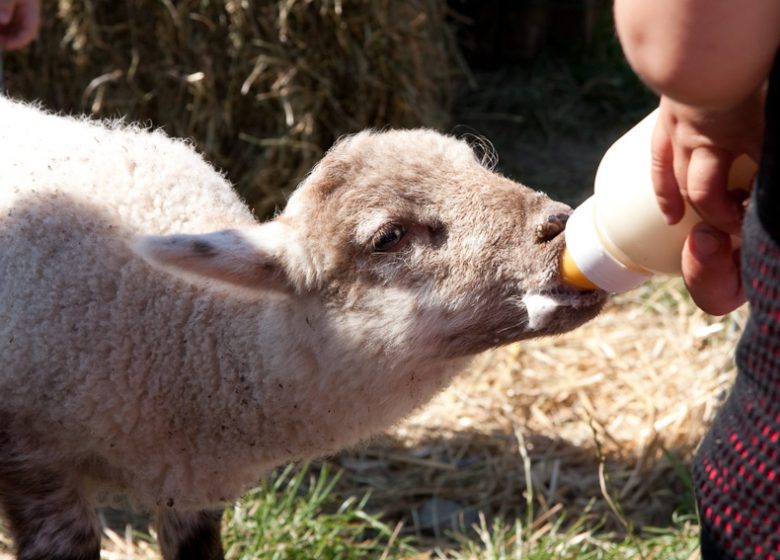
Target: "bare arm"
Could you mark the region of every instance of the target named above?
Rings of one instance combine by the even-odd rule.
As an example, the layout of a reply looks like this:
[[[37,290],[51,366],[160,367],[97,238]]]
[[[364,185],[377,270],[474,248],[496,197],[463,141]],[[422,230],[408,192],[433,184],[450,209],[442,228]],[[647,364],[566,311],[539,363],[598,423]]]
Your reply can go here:
[[[776,0],[752,0],[748,3],[731,0],[615,0],[614,11],[618,34],[626,56],[633,69],[654,90],[681,103],[702,108],[725,109],[739,104],[761,86],[770,70],[780,39],[780,3]]]

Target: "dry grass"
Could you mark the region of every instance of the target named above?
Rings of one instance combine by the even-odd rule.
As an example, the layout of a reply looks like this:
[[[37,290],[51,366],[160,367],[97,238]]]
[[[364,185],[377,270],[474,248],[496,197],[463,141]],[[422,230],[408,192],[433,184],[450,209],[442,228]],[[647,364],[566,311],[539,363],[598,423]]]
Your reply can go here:
[[[226,172],[259,215],[269,215],[339,135],[371,127],[398,126],[441,126],[447,121],[457,57],[450,28],[445,22],[446,0],[370,0],[177,0],[128,0],[117,3],[86,0],[44,0],[45,18],[39,40],[24,52],[5,53],[6,84],[11,95],[44,101],[47,107],[64,111],[125,118],[164,127],[169,134],[192,139],[207,158]]]

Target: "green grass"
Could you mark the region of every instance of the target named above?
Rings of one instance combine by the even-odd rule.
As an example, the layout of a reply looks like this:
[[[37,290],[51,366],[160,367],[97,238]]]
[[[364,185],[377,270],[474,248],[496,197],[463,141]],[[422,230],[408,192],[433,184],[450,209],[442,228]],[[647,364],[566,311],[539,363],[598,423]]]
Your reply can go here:
[[[319,470],[287,468],[248,495],[227,513],[223,533],[228,559],[296,560],[310,559],[453,560],[602,560],[636,559],[649,560],[687,560],[695,557],[697,546],[697,527],[692,503],[686,505],[671,519],[668,527],[637,530],[630,528],[627,534],[620,536],[604,531],[604,520],[584,511],[578,519],[571,520],[555,513],[556,509],[537,515],[529,499],[525,519],[507,520],[499,518],[489,521],[482,514],[477,525],[448,536],[447,544],[427,545],[406,532],[400,523],[384,521],[380,515],[369,512],[370,496],[339,501],[332,492],[339,476],[326,465]],[[687,478],[686,469],[680,465],[679,475]],[[612,515],[620,515],[619,507]]]
[[[304,468],[296,473],[292,467],[288,467],[264,485],[252,491],[226,513],[223,534],[223,541],[229,558],[242,559],[259,558],[273,560],[322,558],[352,560],[386,558],[401,558],[415,551],[400,538],[392,527],[366,511],[368,495],[359,498],[350,498],[340,503],[332,497],[332,490],[338,479],[339,474],[332,474],[327,464],[317,473]]]
[[[439,552],[432,558],[459,560],[474,559],[485,560],[592,560],[645,559],[682,560],[689,559],[698,546],[695,520],[687,517],[676,519],[672,528],[647,529],[640,535],[632,535],[616,541],[608,534],[599,534],[599,525],[586,515],[564,530],[562,520],[541,536],[530,531],[517,520],[510,524],[498,519],[489,525],[483,518],[476,529],[476,538],[460,538],[460,550],[447,553]]]

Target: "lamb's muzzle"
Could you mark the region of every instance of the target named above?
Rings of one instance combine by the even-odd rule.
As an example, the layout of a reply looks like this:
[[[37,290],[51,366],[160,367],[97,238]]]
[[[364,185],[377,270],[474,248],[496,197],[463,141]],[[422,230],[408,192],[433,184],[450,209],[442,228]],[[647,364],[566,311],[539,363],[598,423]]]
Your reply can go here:
[[[535,235],[537,242],[546,242],[551,240],[563,232],[569,217],[569,213],[559,213],[548,217],[545,221],[537,225],[535,229]]]

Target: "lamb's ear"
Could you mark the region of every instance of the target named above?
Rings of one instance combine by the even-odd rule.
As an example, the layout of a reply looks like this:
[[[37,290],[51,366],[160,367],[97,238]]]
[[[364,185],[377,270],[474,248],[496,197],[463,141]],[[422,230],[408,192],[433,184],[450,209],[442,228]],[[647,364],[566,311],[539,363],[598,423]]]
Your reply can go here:
[[[290,249],[295,243],[290,227],[280,222],[272,221],[249,229],[220,231],[203,234],[178,234],[162,236],[145,236],[138,239],[135,245],[135,251],[151,263],[161,267],[248,288],[292,291],[295,285],[290,272],[296,268],[290,261],[290,256],[296,252]]]

